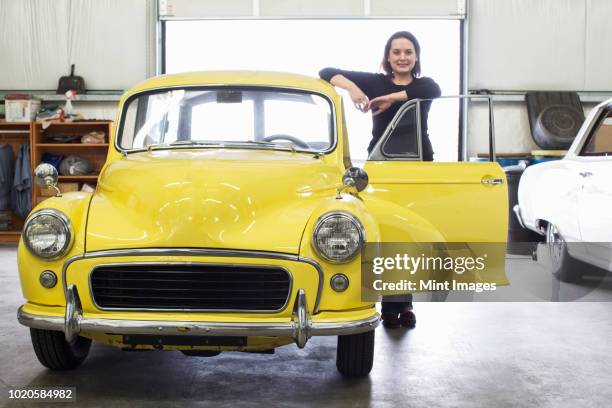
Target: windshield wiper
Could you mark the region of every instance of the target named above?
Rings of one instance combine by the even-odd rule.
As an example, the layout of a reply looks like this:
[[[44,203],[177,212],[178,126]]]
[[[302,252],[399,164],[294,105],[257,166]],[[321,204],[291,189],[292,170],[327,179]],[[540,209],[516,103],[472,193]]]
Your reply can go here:
[[[146,146],[146,150],[150,152],[159,149],[167,149],[175,147],[195,146],[218,147],[223,148],[236,146],[236,147],[256,145],[294,153],[298,152],[294,145],[291,143],[278,143],[263,141],[240,141],[218,142],[212,142],[193,140],[180,140],[169,143],[165,143],[151,144]],[[309,153],[314,154],[315,158],[319,158],[321,154],[319,152],[307,151],[303,151],[303,153]]]
[[[174,147],[185,146],[208,146],[223,147],[226,145],[222,143],[216,143],[208,142],[193,140],[180,140],[182,141],[177,141],[169,143],[162,143],[146,145],[148,146],[146,148],[149,152],[156,149],[161,149]]]
[[[169,144],[165,143],[159,143],[157,144],[150,144],[146,146],[146,150],[149,152],[151,152],[153,150],[158,148],[169,147]]]
[[[169,144],[171,146],[187,146],[194,145],[213,146],[222,146],[226,145],[224,143],[214,142],[210,142],[195,140],[179,140],[181,141],[176,141]]]
[[[253,144],[264,146],[278,148],[280,147],[282,151],[283,150],[291,151],[292,153],[296,153],[296,151],[295,147],[292,143],[286,144],[280,144],[272,142],[262,141],[247,141],[242,143]]]
[[[255,144],[264,146],[268,146],[276,148],[276,149],[281,148],[280,150],[286,151],[290,151],[293,153],[297,152],[293,143],[285,144],[286,143],[280,144],[272,142],[260,141],[248,141],[243,143]],[[314,151],[304,150],[300,153],[308,153],[313,154],[314,159],[318,159],[322,156],[322,152]]]

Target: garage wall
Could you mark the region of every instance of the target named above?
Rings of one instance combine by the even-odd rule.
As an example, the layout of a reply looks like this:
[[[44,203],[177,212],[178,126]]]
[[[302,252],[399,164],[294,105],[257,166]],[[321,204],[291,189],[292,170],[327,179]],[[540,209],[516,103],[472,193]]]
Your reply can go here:
[[[586,0],[472,0],[470,4],[469,27],[470,33],[469,54],[469,89],[510,90],[580,90],[584,89],[585,67],[584,57],[585,43],[585,34]]]
[[[610,44],[612,29],[610,22],[612,15],[612,2],[608,0],[471,0],[469,12],[470,47],[469,66],[469,89],[516,90],[566,90],[589,91],[612,91],[612,77],[609,73],[612,66],[612,55]]]
[[[469,50],[468,64],[469,68],[468,86],[470,90],[487,89],[493,91],[513,92],[519,95],[528,90],[573,91],[588,93],[590,97],[582,100],[586,112],[596,105],[592,102],[612,96],[612,54],[610,44],[612,29],[609,20],[612,15],[612,1],[606,0],[470,0],[468,4]],[[521,97],[510,98],[501,96],[497,100],[495,112],[497,151],[503,153],[524,153],[538,148],[532,141],[525,104]],[[481,136],[487,113],[483,104],[473,106],[468,118],[469,135],[475,135],[475,139],[468,141],[468,157],[486,151],[487,142]]]
[[[59,76],[68,75],[71,63],[76,64],[76,74],[84,77],[88,90],[120,90],[128,88],[154,73],[154,66],[150,61],[155,59],[151,54],[154,44],[154,20],[150,11],[155,5],[154,0],[0,0],[0,53],[2,60],[0,67],[0,90],[51,90],[56,89]]]
[[[463,18],[467,6],[469,33],[468,89],[486,89],[521,93],[527,90],[570,90],[612,93],[612,54],[610,50],[612,1],[606,0],[285,0],[237,0],[221,2],[214,0],[0,0],[0,90],[54,90],[59,77],[67,74],[71,63],[76,63],[77,73],[86,79],[88,90],[125,89],[155,73],[155,12],[158,2],[161,19],[188,18],[299,18],[303,17],[338,18],[414,17]],[[531,141],[524,102],[503,100],[497,103],[496,116],[498,152],[525,152],[535,147]],[[483,105],[476,105],[468,118],[468,128],[477,129],[485,123],[482,119],[487,114],[478,111]],[[474,132],[478,138],[468,142],[468,156],[486,150],[486,139],[480,140],[482,132]],[[113,104],[107,104],[102,116],[109,117]],[[593,105],[584,105],[587,110]]]
[[[527,153],[533,150],[539,149],[530,136],[530,129],[526,110],[516,103],[500,102],[494,104],[495,119],[496,153]],[[489,124],[488,109],[485,103],[479,102],[472,102],[468,111],[469,136],[467,145],[468,151],[468,157],[473,157],[480,153],[488,153],[489,145],[488,134]]]

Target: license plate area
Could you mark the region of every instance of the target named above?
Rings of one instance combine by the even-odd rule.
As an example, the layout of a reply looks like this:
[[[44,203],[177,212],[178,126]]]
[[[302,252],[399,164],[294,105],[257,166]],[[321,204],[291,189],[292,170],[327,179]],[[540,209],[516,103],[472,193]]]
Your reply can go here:
[[[123,335],[123,343],[127,345],[136,345],[167,346],[247,346],[247,337],[225,336],[162,336],[140,335]]]

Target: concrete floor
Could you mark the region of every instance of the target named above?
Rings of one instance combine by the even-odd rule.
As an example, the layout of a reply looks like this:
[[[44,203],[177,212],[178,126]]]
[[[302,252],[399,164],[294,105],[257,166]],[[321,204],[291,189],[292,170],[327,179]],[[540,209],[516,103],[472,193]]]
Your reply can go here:
[[[27,329],[18,324],[15,317],[17,307],[23,302],[16,270],[16,251],[14,247],[0,247],[0,403],[4,406],[30,406],[35,404],[9,402],[7,388],[29,386],[76,386],[77,403],[55,404],[51,406],[124,407],[177,407],[194,406],[237,407],[257,405],[299,407],[323,404],[327,406],[422,407],[609,407],[612,397],[612,285],[609,278],[599,279],[597,284],[569,285],[560,289],[526,257],[509,257],[510,278],[524,281],[526,287],[542,286],[543,292],[525,291],[525,299],[542,300],[541,293],[554,294],[584,302],[533,302],[441,303],[421,302],[416,305],[418,327],[411,331],[378,329],[376,333],[376,357],[373,370],[368,379],[346,381],[337,372],[335,366],[336,338],[313,338],[303,351],[289,345],[277,350],[275,356],[228,352],[213,358],[187,357],[178,352],[127,353],[95,343],[86,362],[76,371],[63,373],[51,372],[39,364],[34,354]],[[527,274],[534,282],[525,281]]]

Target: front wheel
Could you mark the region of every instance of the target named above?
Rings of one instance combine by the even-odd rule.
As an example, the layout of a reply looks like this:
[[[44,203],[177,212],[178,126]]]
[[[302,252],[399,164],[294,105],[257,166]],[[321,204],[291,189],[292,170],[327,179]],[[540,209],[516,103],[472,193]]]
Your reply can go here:
[[[546,236],[546,241],[548,248],[553,270],[553,274],[557,276],[559,280],[564,282],[575,283],[580,281],[582,277],[581,270],[581,264],[570,256],[567,247],[567,243],[554,224],[549,223],[547,227]]]
[[[338,336],[337,353],[337,359],[336,364],[339,371],[343,376],[352,377],[360,377],[367,376],[372,369],[374,356],[374,330],[368,332],[351,335]]]
[[[83,337],[77,337],[71,342],[67,342],[63,332],[38,329],[31,328],[30,331],[32,343],[37,357],[40,363],[51,370],[69,370],[78,367],[85,359],[89,352],[91,344],[91,340]]]

